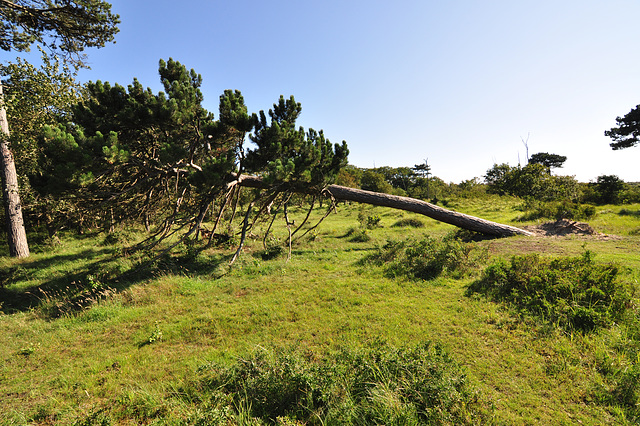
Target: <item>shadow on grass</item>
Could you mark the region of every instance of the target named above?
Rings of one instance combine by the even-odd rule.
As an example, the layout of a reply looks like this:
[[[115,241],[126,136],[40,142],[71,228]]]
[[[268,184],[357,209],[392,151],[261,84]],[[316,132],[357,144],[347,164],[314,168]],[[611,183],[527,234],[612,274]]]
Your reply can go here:
[[[131,266],[125,266],[119,249],[114,247],[106,247],[98,249],[90,249],[67,255],[55,255],[31,261],[27,260],[6,268],[0,268],[0,312],[7,314],[37,309],[41,316],[52,319],[79,311],[139,283],[162,275],[209,276],[213,279],[217,279],[225,275],[227,271],[220,273],[220,266],[229,262],[231,255],[209,256],[201,255],[202,250],[190,250],[188,254],[177,255],[163,254],[150,259],[145,259]],[[52,272],[49,278],[42,279],[37,277],[42,270],[57,266],[64,271],[64,264],[69,264],[69,272]],[[31,286],[18,284],[31,280],[39,283]],[[83,261],[82,266],[71,264]]]
[[[618,215],[623,216],[629,216],[640,217],[640,210],[631,210],[623,208],[619,211]]]

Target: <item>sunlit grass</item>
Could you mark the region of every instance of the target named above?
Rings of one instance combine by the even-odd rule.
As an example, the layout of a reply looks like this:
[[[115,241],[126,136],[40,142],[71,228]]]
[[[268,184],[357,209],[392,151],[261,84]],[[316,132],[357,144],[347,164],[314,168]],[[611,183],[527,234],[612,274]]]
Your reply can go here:
[[[190,257],[187,249],[179,249],[170,260],[171,269],[155,268],[127,273],[145,257],[118,257],[118,246],[102,245],[103,236],[81,239],[61,237],[61,244],[22,260],[0,259],[0,269],[3,279],[0,321],[0,407],[9,407],[0,424],[72,424],[77,420],[105,416],[122,425],[155,420],[182,422],[203,407],[201,401],[180,398],[181,388],[195,384],[197,368],[212,362],[230,365],[259,348],[297,347],[301,352],[319,357],[337,352],[341,347],[364,348],[380,338],[399,348],[427,341],[439,342],[465,370],[496,424],[599,424],[623,421],[615,409],[595,402],[593,390],[600,380],[594,352],[605,350],[607,335],[582,337],[520,321],[502,306],[479,297],[464,296],[475,274],[458,280],[442,276],[430,282],[386,277],[383,268],[359,263],[362,258],[390,240],[402,241],[408,236],[441,238],[456,228],[418,215],[382,208],[339,205],[320,227],[292,245],[292,258],[287,262],[287,249],[268,261],[262,257],[262,238],[249,239],[243,254],[232,268],[227,266],[230,249],[209,249]],[[544,238],[518,237],[486,240],[474,244],[487,248],[491,258],[538,251],[544,255],[579,255],[586,249],[596,252],[596,261],[614,261],[631,268],[631,276],[639,270],[638,252],[640,237],[628,231],[640,226],[640,219],[632,214],[620,214],[620,205],[601,208],[591,224],[600,232],[614,232],[620,239],[602,239],[586,237]],[[507,198],[494,197],[477,201],[461,200],[450,203],[456,210],[500,222],[515,223],[518,201]],[[56,292],[79,280],[98,289],[113,288],[114,292],[79,309],[56,311],[48,307],[57,303]],[[345,236],[351,228],[360,229],[359,216],[379,216],[379,226],[366,230],[371,240],[356,243]],[[425,224],[420,228],[392,226],[400,220],[417,218]],[[287,232],[281,225],[273,236],[282,244],[286,244]],[[291,217],[299,223],[307,212],[291,211]],[[325,209],[314,211],[312,221],[320,219]],[[253,233],[260,237],[264,225],[260,225]],[[50,300],[37,291],[41,288],[50,295]],[[639,206],[624,206],[635,212]]]

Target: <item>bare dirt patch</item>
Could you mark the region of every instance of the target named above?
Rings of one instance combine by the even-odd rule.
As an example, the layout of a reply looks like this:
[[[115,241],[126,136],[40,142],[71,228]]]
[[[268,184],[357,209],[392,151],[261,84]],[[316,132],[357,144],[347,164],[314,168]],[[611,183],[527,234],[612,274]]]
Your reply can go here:
[[[534,225],[523,227],[528,231],[533,232],[536,236],[555,237],[578,236],[587,236],[601,240],[618,239],[621,237],[596,232],[590,225],[584,222],[578,222],[565,219],[562,219],[554,222],[548,222],[538,225]]]

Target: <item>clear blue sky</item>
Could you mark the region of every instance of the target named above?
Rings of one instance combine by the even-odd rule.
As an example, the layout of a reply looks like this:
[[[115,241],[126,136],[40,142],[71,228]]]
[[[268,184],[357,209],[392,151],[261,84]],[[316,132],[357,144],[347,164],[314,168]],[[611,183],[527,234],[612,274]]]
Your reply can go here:
[[[269,109],[280,95],[294,95],[304,108],[299,125],[323,130],[332,142],[348,141],[351,164],[361,167],[386,166],[410,166],[428,159],[434,173],[446,181],[458,182],[482,175],[495,163],[526,163],[524,140],[528,140],[529,153],[548,152],[568,156],[566,164],[556,173],[572,175],[585,182],[604,174],[615,174],[627,181],[640,181],[640,147],[613,152],[603,132],[615,125],[615,120],[640,103],[640,3],[636,0],[500,0],[397,0],[393,2],[373,0],[216,0],[113,0],[113,11],[122,17],[116,45],[87,52],[92,69],[80,73],[81,81],[100,80],[128,85],[134,77],[158,92],[161,88],[157,74],[158,60],[171,57],[202,74],[205,107],[217,114],[218,96],[226,89],[240,89],[251,112]]]

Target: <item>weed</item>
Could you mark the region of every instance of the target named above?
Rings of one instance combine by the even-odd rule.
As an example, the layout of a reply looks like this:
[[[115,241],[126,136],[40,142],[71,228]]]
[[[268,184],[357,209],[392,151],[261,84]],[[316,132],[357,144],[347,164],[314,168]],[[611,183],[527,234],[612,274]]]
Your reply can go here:
[[[36,344],[30,343],[28,345],[21,348],[18,352],[18,354],[23,356],[28,357],[36,352],[36,351],[40,344]]]
[[[349,240],[350,242],[354,242],[361,243],[368,242],[371,240],[371,236],[368,234],[366,229],[361,229],[351,234],[351,238]]]
[[[381,218],[378,214],[370,215],[366,215],[362,210],[358,216],[358,220],[361,228],[366,229],[373,229],[381,226]]]
[[[159,323],[157,320],[155,323],[154,329],[150,336],[147,338],[146,342],[147,344],[151,344],[162,340],[163,336],[163,334],[161,330],[160,331]]]

